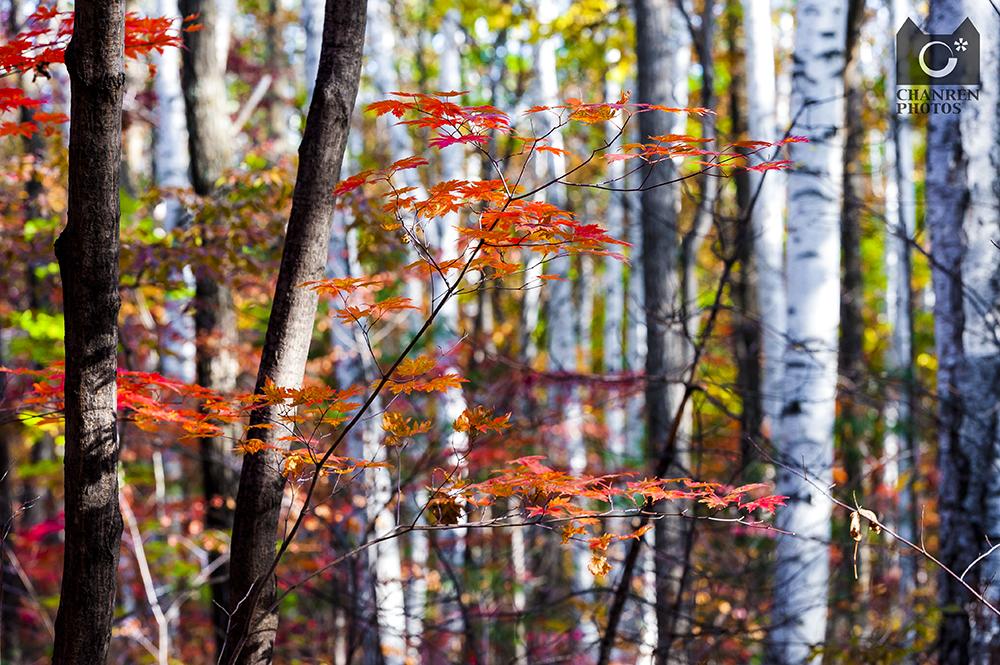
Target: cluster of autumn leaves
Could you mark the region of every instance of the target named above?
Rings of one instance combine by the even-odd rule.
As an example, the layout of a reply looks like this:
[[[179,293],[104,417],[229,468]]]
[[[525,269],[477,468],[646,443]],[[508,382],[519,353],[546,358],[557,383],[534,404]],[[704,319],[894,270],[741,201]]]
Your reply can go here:
[[[498,280],[523,272],[527,254],[585,253],[623,258],[608,247],[627,245],[596,224],[581,222],[574,214],[538,197],[539,192],[552,185],[624,189],[627,176],[595,184],[574,180],[575,174],[599,157],[609,161],[640,161],[636,169],[667,159],[694,159],[699,169],[726,175],[729,169],[769,170],[787,167],[785,160],[750,163],[750,155],[802,139],[790,136],[778,142],[738,142],[716,152],[702,148],[707,139],[684,135],[655,136],[643,143],[625,144],[621,154],[606,153],[613,141],[583,158],[551,145],[550,136],[569,122],[600,123],[614,121],[620,138],[633,114],[652,112],[709,113],[703,109],[679,109],[630,103],[626,94],[616,103],[591,104],[569,99],[563,106],[533,106],[526,114],[552,114],[554,127],[541,137],[517,133],[508,115],[489,105],[464,106],[453,100],[463,93],[441,92],[433,94],[393,93],[394,98],[369,105],[369,110],[431,133],[428,144],[435,149],[476,149],[493,164],[497,178],[482,180],[450,180],[425,188],[398,183],[400,173],[429,166],[429,160],[415,155],[344,179],[330,195],[344,197],[362,188],[368,201],[381,201],[384,230],[398,233],[401,241],[421,249],[404,278],[440,277],[453,293],[465,277],[477,272]],[[281,418],[264,426],[282,429],[283,473],[293,482],[321,474],[348,475],[381,463],[330,454],[317,431],[351,426],[352,417],[371,402],[359,398],[382,386],[392,395],[433,394],[459,388],[466,378],[442,369],[430,355],[402,356],[371,386],[358,385],[336,389],[316,383],[298,389],[266,384],[259,392],[228,396],[152,373],[118,370],[118,404],[121,414],[146,431],[177,427],[182,439],[224,435],[227,425],[242,424],[256,408],[279,407]],[[575,475],[546,466],[540,456],[515,459],[479,483],[447,472],[431,490],[426,515],[436,524],[457,524],[466,505],[484,506],[505,500],[519,520],[560,520],[565,540],[589,533],[593,573],[608,573],[607,548],[616,540],[640,537],[649,524],[630,534],[603,533],[602,516],[622,510],[640,512],[645,505],[661,501],[697,502],[712,511],[736,510],[739,519],[757,525],[754,514],[775,511],[785,497],[766,495],[766,485],[728,486],[685,479],[636,479],[633,474]],[[332,313],[343,323],[360,326],[366,333],[390,314],[422,308],[406,297],[388,294],[401,275],[329,278],[300,285],[337,301]],[[23,34],[0,48],[0,73],[47,75],[48,66],[63,61],[72,26],[72,13],[40,6]],[[22,416],[41,422],[59,421],[64,375],[60,363],[45,368],[2,370],[32,379],[32,388],[21,404]],[[170,19],[127,15],[126,54],[131,57],[181,45]],[[472,446],[482,437],[502,437],[510,425],[510,414],[497,415],[481,405],[467,408],[451,425],[469,436]],[[384,446],[402,446],[434,429],[431,422],[391,408],[381,415]],[[461,212],[458,247],[429,252],[422,227],[430,220]],[[568,172],[547,183],[526,184],[526,168],[534,154],[559,153],[573,162]],[[2,122],[0,135],[30,135],[43,126],[67,121],[65,116],[35,111],[32,122]],[[0,88],[0,113],[44,104],[17,88]],[[492,156],[488,148],[494,134],[508,135],[518,148],[502,159]],[[232,444],[240,453],[255,454],[266,446],[260,439],[248,438]],[[186,17],[183,30],[198,30],[194,16]]]

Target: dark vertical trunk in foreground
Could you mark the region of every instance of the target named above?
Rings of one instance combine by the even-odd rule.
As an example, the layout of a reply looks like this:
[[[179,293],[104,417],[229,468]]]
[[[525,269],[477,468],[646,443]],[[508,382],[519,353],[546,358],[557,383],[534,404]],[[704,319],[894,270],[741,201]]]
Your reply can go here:
[[[338,181],[359,82],[366,17],[366,0],[327,0],[317,79],[299,152],[299,166],[283,254],[257,380],[258,391],[267,378],[282,387],[297,387],[302,383],[317,305],[317,293],[297,286],[306,281],[320,279],[324,275],[334,203],[333,188]],[[281,473],[281,455],[270,449],[244,457],[233,531],[230,588],[234,614],[222,663],[269,663],[272,657],[278,619],[271,607],[275,597],[275,579],[269,572],[275,557],[275,543],[285,480]],[[288,444],[277,440],[277,430],[257,428],[279,417],[279,407],[255,410],[246,436],[263,440],[274,447]]]
[[[116,375],[119,256],[119,198],[118,183],[121,155],[122,98],[125,85],[124,60],[124,2],[120,0],[81,0],[76,3],[74,33],[65,57],[72,90],[67,224],[55,244],[63,288],[65,324],[65,549],[60,604],[56,621],[53,662],[98,665],[105,661],[111,636],[122,521],[118,505],[117,465],[120,448],[116,426]]]
[[[222,15],[219,0],[180,0],[179,8],[183,16],[197,14],[201,30],[184,33],[182,85],[188,129],[191,181],[196,194],[207,196],[213,192],[216,182],[232,159],[232,132],[226,106],[226,59],[228,54],[230,17]],[[232,294],[227,284],[217,276],[200,267],[196,272],[194,307],[196,336],[196,380],[199,385],[225,393],[235,390],[238,367],[235,351],[237,343],[237,325]],[[236,488],[236,475],[227,463],[233,443],[226,436],[201,438],[200,449],[206,528],[226,532],[232,528],[232,503]],[[212,613],[217,645],[222,646],[228,621],[227,566],[218,567],[212,583]],[[203,221],[202,234],[204,245],[228,243],[224,220],[215,219]],[[213,560],[220,554],[213,551],[210,555]]]

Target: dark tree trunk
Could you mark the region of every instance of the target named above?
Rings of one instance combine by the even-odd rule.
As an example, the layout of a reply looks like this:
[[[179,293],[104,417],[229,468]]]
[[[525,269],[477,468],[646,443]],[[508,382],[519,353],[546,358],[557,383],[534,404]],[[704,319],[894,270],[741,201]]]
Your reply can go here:
[[[53,662],[98,665],[105,661],[110,642],[122,522],[118,502],[117,466],[119,451],[116,417],[117,317],[119,309],[119,173],[121,157],[122,100],[125,84],[124,61],[124,2],[120,0],[82,0],[76,3],[74,33],[65,55],[72,91],[67,224],[55,244],[63,288],[65,327],[65,549],[60,601],[56,622]]]
[[[180,0],[179,8],[183,16],[197,14],[201,30],[184,33],[182,85],[188,129],[191,182],[196,193],[205,197],[213,192],[216,182],[232,159],[232,131],[226,105],[226,70],[229,41],[229,17],[222,15],[219,0]],[[235,390],[238,371],[235,349],[238,341],[236,316],[231,290],[219,277],[202,268],[197,270],[194,302],[196,338],[196,380],[199,385],[225,393]],[[232,528],[232,504],[236,489],[236,475],[229,463],[232,445],[230,437],[237,435],[235,428],[229,436],[207,437],[200,440],[203,493],[206,505],[205,528],[227,532]],[[223,643],[228,622],[228,567],[223,565],[218,568],[211,585],[213,625],[218,648]],[[201,228],[205,245],[227,243],[224,220],[208,220]],[[220,554],[214,551],[209,554],[213,562]]]
[[[223,15],[219,0],[179,0],[179,11],[185,16],[197,14],[201,30],[184,33],[182,84],[187,118],[192,185],[197,194],[206,195],[212,192],[216,181],[232,160],[231,121],[226,106],[227,99],[225,81],[229,40],[229,17]]]
[[[334,205],[333,188],[338,181],[360,77],[367,0],[327,0],[317,80],[299,153],[299,167],[282,259],[257,380],[258,391],[268,379],[279,386],[297,387],[302,383],[317,305],[317,293],[297,286],[306,281],[320,279],[324,274]],[[275,542],[285,481],[280,472],[281,455],[271,449],[244,457],[233,532],[231,563],[231,592],[234,614],[222,663],[266,663],[271,661],[277,625],[277,613],[271,609],[275,596],[275,581],[271,570],[275,555]],[[258,427],[280,417],[278,407],[254,410],[247,436],[281,447],[275,429]],[[245,599],[243,603],[236,607],[234,599]]]
[[[740,465],[745,470],[756,458],[754,443],[760,443],[763,418],[761,395],[760,318],[756,300],[757,282],[755,278],[753,256],[754,241],[750,217],[754,196],[754,189],[746,172],[736,172],[734,176],[736,193],[737,219],[732,232],[739,268],[733,278],[732,296],[736,307],[733,341],[735,362],[737,369],[737,383],[742,409],[740,419],[741,440]],[[742,138],[748,129],[743,112],[746,103],[742,48],[739,42],[740,6],[736,0],[730,0],[725,12],[723,28],[730,61],[731,74],[729,103],[733,135]]]
[[[841,319],[838,358],[839,385],[838,390],[839,415],[836,428],[837,456],[847,475],[846,496],[862,496],[863,462],[865,454],[866,412],[863,398],[866,371],[863,347],[863,307],[864,301],[861,247],[861,226],[865,192],[865,180],[862,153],[864,147],[863,104],[864,90],[859,58],[860,32],[864,15],[864,0],[851,0],[848,5],[846,63],[844,73],[845,97],[845,135],[843,179],[844,194],[841,215],[841,257],[842,285],[840,309]],[[844,551],[840,566],[835,575],[833,606],[854,606],[852,599],[858,586],[854,573],[855,562],[849,551]],[[834,629],[850,630],[854,623],[852,611],[836,611],[830,626]],[[849,536],[849,515],[845,513],[836,519],[840,535],[837,539],[847,549],[853,543]],[[862,570],[862,580],[870,571]]]
[[[23,591],[18,575],[11,564],[7,551],[12,551],[11,537],[15,518],[13,492],[11,480],[14,461],[10,453],[10,436],[15,420],[14,413],[6,408],[5,397],[7,375],[0,372],[0,662],[17,663],[21,658],[19,646],[18,623],[19,592]],[[4,366],[3,345],[3,330],[0,328],[0,366]]]

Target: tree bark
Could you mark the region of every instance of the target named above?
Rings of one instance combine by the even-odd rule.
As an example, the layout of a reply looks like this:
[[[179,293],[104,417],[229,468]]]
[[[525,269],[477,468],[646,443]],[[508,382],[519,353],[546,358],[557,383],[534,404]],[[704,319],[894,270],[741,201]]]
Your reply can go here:
[[[979,51],[983,80],[978,101],[966,102],[960,114],[931,113],[928,120],[926,211],[932,246],[932,275],[935,297],[935,341],[938,355],[939,443],[939,469],[940,561],[951,570],[962,571],[1000,538],[1000,480],[996,471],[999,442],[996,406],[1000,393],[1000,343],[996,337],[999,275],[995,243],[998,234],[996,173],[1000,167],[1000,147],[984,137],[995,137],[998,130],[996,81],[1000,64],[1000,47],[991,38],[984,38]],[[976,605],[963,588],[944,573],[939,577],[939,599],[943,612],[939,638],[939,662],[943,665],[1000,662],[1000,626],[995,616]],[[1000,28],[1000,20],[989,5],[972,0],[935,0],[931,5],[929,32],[950,33],[968,16],[983,35],[995,35]],[[995,603],[999,595],[995,579],[1000,569],[996,556],[989,556],[968,571],[964,581],[983,590],[987,599]]]
[[[793,144],[790,158],[797,164],[789,174],[787,273],[797,276],[788,286],[788,339],[785,352],[783,404],[778,438],[783,466],[778,469],[776,493],[790,497],[776,517],[779,528],[796,534],[778,536],[772,628],[767,640],[768,662],[783,665],[819,662],[819,657],[809,655],[814,646],[822,643],[826,633],[831,505],[820,491],[831,484],[836,387],[839,308],[829,306],[840,298],[840,211],[843,181],[843,72],[846,42],[847,0],[802,0],[798,3],[793,78],[792,113],[799,116],[793,131],[809,137],[810,143]]]
[[[230,40],[230,16],[222,0],[179,0],[179,8],[183,16],[197,14],[201,30],[184,33],[182,84],[187,121],[191,184],[198,195],[207,196],[214,192],[216,182],[232,159],[232,133],[227,105],[225,73]],[[239,369],[235,353],[238,338],[236,316],[231,290],[218,276],[202,268],[197,270],[195,277],[194,315],[196,347],[196,378],[198,385],[223,393],[234,392]],[[233,430],[226,436],[206,437],[199,440],[207,529],[228,532],[232,527],[232,502],[236,487],[236,475],[230,464]],[[229,619],[225,610],[228,606],[227,565],[222,565],[211,583],[213,624],[217,647],[221,649]],[[218,220],[209,220],[202,225],[203,241],[206,245],[227,243],[224,225]],[[221,554],[214,550],[210,555],[213,561]]]
[[[784,212],[786,178],[782,172],[764,174],[748,173],[753,208],[751,215],[754,271],[756,275],[762,362],[760,403],[772,438],[779,423],[784,352],[787,321],[784,262]],[[749,100],[747,126],[751,139],[773,141],[780,138],[777,122],[775,59],[771,9],[769,0],[744,0],[744,28],[746,43],[746,89]]]
[[[867,374],[864,353],[864,290],[861,248],[865,174],[863,153],[865,133],[862,121],[864,85],[860,61],[860,32],[865,10],[865,0],[848,0],[848,10],[844,78],[845,96],[844,115],[845,139],[843,155],[843,195],[840,231],[842,284],[840,303],[840,333],[838,353],[839,388],[838,393],[839,410],[836,424],[837,458],[847,474],[847,484],[842,489],[849,495],[863,496],[864,462],[866,447],[864,441],[867,433],[864,387]],[[833,608],[837,608],[832,627],[831,639],[849,639],[851,631],[856,624],[853,597],[857,589],[865,587],[863,580],[870,575],[866,553],[859,553],[860,564],[850,555],[853,543],[849,536],[849,513],[838,515],[838,533],[842,556],[840,567],[835,574]],[[859,579],[855,577],[855,565],[860,568]]]
[[[678,216],[679,203],[676,188],[665,184],[677,175],[672,161],[665,160],[643,170],[644,190],[641,195],[642,259],[646,328],[646,379],[647,457],[653,467],[668,459],[667,476],[683,476],[677,442],[682,436],[670,438],[671,425],[679,404],[678,381],[683,374],[684,342],[680,301],[683,296],[679,277]],[[638,102],[675,106],[684,84],[686,72],[678,71],[674,59],[684,48],[684,26],[670,0],[635,0]],[[684,631],[676,609],[681,601],[683,575],[677,562],[682,555],[684,535],[669,519],[655,522],[655,570],[657,645],[654,655],[657,665],[676,662],[670,655],[677,635]],[[664,113],[649,112],[639,115],[639,129],[643,141],[653,136],[675,133],[674,119]]]
[[[63,288],[65,327],[65,547],[59,611],[57,615],[53,662],[91,665],[105,662],[111,636],[120,541],[123,525],[118,503],[117,362],[117,317],[119,309],[119,175],[121,162],[122,100],[125,84],[124,59],[124,2],[120,0],[82,0],[76,4],[73,36],[65,55],[72,90],[67,224],[55,244]]]
[[[331,223],[335,202],[331,192],[338,181],[359,82],[366,20],[366,0],[328,0],[316,84],[299,153],[299,166],[283,254],[257,379],[258,392],[268,379],[278,386],[296,388],[302,383],[317,305],[316,292],[298,287],[302,282],[322,278],[327,256]],[[281,454],[274,449],[245,456],[241,475],[233,532],[230,581],[233,614],[221,663],[268,663],[272,658],[278,615],[271,608],[275,595],[275,579],[269,572],[275,557],[274,547],[285,482],[281,472]],[[260,427],[281,417],[281,409],[276,406],[255,410],[246,436],[280,447],[288,443],[277,441],[277,430]]]
[[[884,482],[887,487],[898,487],[894,526],[902,537],[914,543],[917,532],[917,517],[914,494],[917,465],[917,451],[912,418],[915,393],[913,346],[913,307],[911,246],[916,227],[916,203],[914,181],[913,127],[908,116],[893,112],[890,118],[889,135],[886,147],[886,174],[885,197],[886,216],[885,253],[886,275],[886,319],[890,329],[890,346],[886,355],[886,367],[891,383],[886,408],[886,433],[883,443],[883,455],[886,461]],[[917,560],[914,553],[902,551],[899,556],[901,571],[899,596],[905,624],[910,625],[913,615],[911,596],[917,585]],[[908,15],[908,0],[891,0],[886,36],[893,35]],[[889,91],[895,91],[895,65],[892,48],[888,50]]]

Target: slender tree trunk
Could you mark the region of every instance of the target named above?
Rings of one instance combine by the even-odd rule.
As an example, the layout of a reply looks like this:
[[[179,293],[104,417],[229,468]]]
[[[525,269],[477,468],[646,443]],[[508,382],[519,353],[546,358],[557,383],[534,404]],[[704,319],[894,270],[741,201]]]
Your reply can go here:
[[[999,441],[997,403],[1000,393],[1000,345],[996,333],[1000,291],[996,243],[998,196],[996,174],[1000,166],[1000,147],[984,137],[995,137],[1000,127],[997,116],[1000,47],[992,37],[1000,31],[1000,19],[988,3],[956,0],[932,1],[929,32],[949,33],[968,17],[984,36],[980,49],[982,84],[978,101],[966,102],[960,114],[931,113],[928,121],[926,212],[932,242],[935,332],[938,359],[939,437],[939,487],[940,543],[939,560],[953,571],[965,571],[974,559],[1000,540],[1000,478],[996,472]],[[939,598],[943,613],[939,639],[939,661],[942,665],[985,664],[1000,661],[1000,623],[995,615],[978,606],[957,582],[942,573],[939,579]],[[997,586],[1000,563],[995,555],[987,557],[965,574],[965,581],[983,591],[994,604],[1000,596]]]
[[[464,611],[461,600],[463,575],[467,543],[467,530],[457,529],[450,532],[450,542],[444,541],[439,551],[446,560],[443,564],[455,573],[453,581],[456,586],[451,589],[456,598],[456,607],[447,610],[446,624],[450,633],[456,637],[450,646],[455,656],[467,661],[469,650],[475,646],[468,637],[472,632],[468,613]],[[462,388],[451,388],[440,396],[435,412],[436,428],[444,440],[447,457],[446,468],[457,479],[467,475],[468,435],[454,430],[453,423],[466,410],[466,402]],[[442,49],[439,55],[439,86],[444,91],[462,91],[462,50],[460,16],[457,9],[449,9],[443,18],[439,34],[442,40]],[[441,310],[433,332],[433,341],[442,371],[455,372],[457,368],[456,357],[462,337],[460,323],[459,298],[451,298]],[[458,228],[460,221],[458,213],[452,213],[435,220],[433,231],[441,258],[446,260],[460,256]],[[441,181],[467,179],[463,150],[457,146],[440,152]],[[446,290],[445,282],[435,276],[431,292],[431,299],[438,297]],[[465,522],[468,518],[464,513],[459,520]]]
[[[749,174],[754,270],[756,275],[762,360],[760,401],[772,439],[780,419],[783,365],[787,320],[784,263],[784,234],[785,176],[779,172],[760,174],[753,172]],[[746,44],[746,88],[749,101],[747,123],[749,136],[756,140],[774,141],[778,139],[774,40],[770,0],[743,0],[744,29]]]
[[[182,84],[187,120],[191,183],[197,195],[208,196],[214,191],[215,183],[232,161],[232,132],[227,104],[225,73],[230,40],[230,13],[224,0],[179,0],[179,8],[183,16],[197,14],[201,30],[184,33]],[[216,274],[198,269],[195,279],[196,378],[198,385],[223,393],[234,392],[239,367],[235,354],[237,342],[237,325],[232,293]],[[227,436],[205,437],[200,440],[203,491],[206,507],[205,528],[226,532],[232,528],[232,501],[235,493],[236,477],[230,462],[234,428]],[[229,619],[225,609],[229,606],[227,576],[229,567],[223,564],[212,578],[212,615],[217,647],[221,649]],[[211,246],[228,242],[223,220],[213,220],[202,225],[203,243]],[[221,554],[214,550],[210,555],[213,561]]]
[[[190,187],[187,131],[183,93],[180,78],[180,50],[166,49],[155,56],[156,72],[154,87],[157,99],[154,141],[154,173],[156,184],[163,188],[181,188]],[[167,376],[175,377],[187,383],[196,381],[195,356],[195,327],[193,318],[187,313],[189,298],[168,297],[165,306],[165,320],[160,341],[160,370]],[[175,196],[164,196],[162,228],[169,232],[182,227],[186,212]],[[180,11],[176,0],[157,0],[155,16],[176,17]],[[193,273],[186,266],[172,275],[172,279],[180,280],[188,287],[194,287]]]
[[[351,643],[360,647],[358,665],[379,665],[384,659],[385,665],[402,665],[405,652],[405,632],[398,548],[392,549],[377,545],[360,553],[352,577],[355,589],[347,609],[353,608],[351,624],[355,638]],[[366,537],[379,538],[396,526],[389,502],[392,498],[392,475],[388,469],[365,469],[363,481],[356,491],[365,498],[365,509],[361,516],[361,543],[346,532],[337,537],[351,547],[360,546]],[[331,323],[332,341],[337,347],[336,380],[338,386],[369,385],[379,377],[361,330],[356,323],[347,324],[334,319]],[[334,215],[330,246],[329,275],[334,278],[357,277],[363,276],[358,262],[357,233],[349,228],[351,220],[349,210],[338,210]],[[388,462],[379,420],[371,417],[345,441],[347,455],[377,463]],[[375,414],[382,409],[380,399],[370,407]],[[386,516],[391,522],[387,530],[385,524]]]
[[[557,279],[547,286],[547,359],[549,372],[573,374],[578,373],[577,354],[580,342],[573,298],[573,284],[571,280],[572,258],[567,255],[556,255],[548,261],[544,270]],[[559,435],[557,440],[562,444],[571,473],[582,474],[587,466],[587,455],[583,433],[583,412],[579,386],[575,380],[555,382],[550,389],[550,411],[559,415]],[[554,31],[537,45],[535,64],[539,102],[547,107],[561,104],[556,55],[563,39]],[[566,159],[559,153],[538,153],[534,157],[538,182],[547,182],[562,175],[567,170]],[[582,591],[592,589],[594,580],[588,569],[589,552],[578,544],[573,551],[573,576],[575,589]],[[565,148],[561,130],[555,129],[555,118],[548,113],[537,116],[539,136],[548,135],[548,142],[557,149]],[[538,4],[538,19],[540,24],[550,31],[564,4],[547,0]],[[562,187],[548,189],[542,196],[549,202],[561,208],[567,208],[566,192]],[[586,618],[581,626],[587,643],[596,640],[594,624]],[[537,289],[537,283],[529,285]]]
[[[913,129],[908,116],[893,112],[890,117],[889,137],[886,143],[886,180],[885,195],[886,215],[885,258],[887,279],[886,298],[886,315],[890,330],[890,347],[887,352],[887,372],[892,383],[886,406],[886,434],[883,444],[883,455],[886,461],[886,486],[898,488],[895,525],[902,537],[914,543],[917,529],[914,488],[917,465],[917,451],[912,416],[915,397],[915,384],[912,337],[913,333],[912,315],[913,309],[911,245],[916,228]],[[917,585],[916,559],[913,553],[902,551],[898,562],[901,568],[899,603],[908,626],[913,617],[911,596]],[[892,0],[887,35],[893,35],[908,15],[908,0]],[[889,90],[895,93],[895,61],[891,54],[885,68],[889,75]]]
[[[15,509],[12,473],[15,461],[11,454],[11,434],[14,428],[15,414],[5,405],[7,374],[1,373],[0,378],[0,661],[14,663],[20,662],[22,654],[20,648],[18,626],[19,597],[18,592],[22,591],[22,586],[10,559],[13,554],[12,538],[15,519]],[[0,327],[0,367],[5,366],[7,338],[6,331]]]
[[[394,539],[378,545],[377,584],[376,596],[380,599],[378,609],[386,624],[386,630],[394,631],[400,616],[405,621],[406,657],[418,663],[420,656],[420,645],[423,638],[423,620],[427,588],[425,576],[429,546],[427,532],[418,530],[409,534],[412,567],[418,573],[409,581],[408,589],[403,589],[400,569],[394,569],[397,565],[401,567],[400,539]],[[394,59],[398,46],[392,21],[392,6],[388,0],[373,0],[369,5],[369,39],[367,45],[372,58],[366,64],[366,72],[369,67],[372,84],[379,99],[389,98],[390,94],[400,89]],[[389,161],[393,162],[414,154],[414,147],[408,128],[392,119],[385,129],[389,138]],[[424,283],[420,277],[406,277],[406,295],[419,308],[420,317],[411,317],[409,333],[414,335],[424,317]],[[422,184],[415,170],[408,170],[397,173],[404,187],[414,187],[413,195],[419,198],[425,196]],[[389,530],[395,526],[395,512],[383,510],[375,519],[376,529]],[[427,497],[426,489],[417,490],[417,505],[424,505]],[[412,243],[407,245],[410,263],[417,261],[418,257]],[[381,479],[372,485],[372,489],[382,492]],[[409,612],[400,601],[401,597],[409,606]]]
[[[119,246],[119,174],[121,158],[122,102],[125,83],[124,62],[124,2],[84,0],[76,3],[73,36],[65,55],[72,93],[69,159],[68,220],[55,245],[63,287],[65,326],[65,545],[62,582],[53,656],[53,663],[101,664],[105,661],[111,637],[120,542],[123,526],[118,504],[117,464],[119,455],[116,392]]]
[[[618,259],[609,256],[604,262],[604,286],[603,370],[610,375],[620,375],[626,367],[624,327],[626,307],[625,263]],[[611,469],[624,467],[627,447],[626,434],[626,389],[611,392],[604,414],[607,431],[607,452]],[[612,191],[609,195],[607,206],[606,224],[610,236],[620,239],[625,239],[626,192]],[[611,68],[606,76],[606,100],[613,103],[620,98],[622,91],[615,69]],[[609,164],[608,176],[617,188],[625,188],[625,162],[617,161]],[[620,152],[624,137],[620,137],[611,148],[611,152]],[[608,132],[617,132],[617,128],[611,127]]]
[[[756,455],[754,445],[760,438],[762,427],[761,376],[760,351],[761,335],[757,302],[757,280],[753,253],[754,241],[751,225],[748,221],[754,192],[751,188],[750,172],[735,173],[735,201],[739,223],[731,235],[740,268],[733,276],[732,296],[736,310],[733,340],[733,351],[737,372],[737,389],[741,403],[740,426],[741,433],[740,462],[744,470],[751,464]],[[746,39],[741,44],[739,27],[743,13],[740,0],[727,0],[722,28],[731,69],[731,83],[729,87],[729,100],[732,134],[738,138],[747,134],[747,120],[743,110],[747,108],[746,74],[748,55],[741,64],[738,54],[746,51]]]
[[[776,519],[779,527],[796,535],[778,537],[772,628],[768,638],[768,662],[785,665],[820,661],[809,653],[814,646],[823,642],[826,632],[831,504],[820,492],[831,483],[837,368],[839,309],[828,305],[840,301],[840,209],[842,192],[843,144],[839,128],[843,121],[843,74],[848,9],[846,0],[803,0],[798,4],[793,79],[792,114],[802,113],[793,132],[806,135],[812,142],[794,145],[790,156],[797,166],[789,173],[788,272],[797,276],[788,289],[788,342],[785,353],[784,392],[779,431],[780,454],[786,467],[778,469],[776,493],[791,497]]]
[[[669,440],[672,420],[679,405],[677,382],[683,374],[684,340],[678,258],[679,251],[677,230],[679,202],[675,186],[658,186],[676,177],[676,167],[666,160],[643,170],[645,189],[641,196],[642,261],[646,330],[646,376],[647,456],[655,468],[663,458],[670,461],[667,476],[685,476],[678,439]],[[635,0],[638,102],[672,106],[679,105],[678,98],[686,73],[676,67],[674,57],[684,49],[686,30],[670,0]],[[657,642],[654,658],[657,665],[678,662],[677,653],[671,654],[677,636],[686,630],[676,609],[681,601],[683,572],[677,562],[681,561],[685,533],[669,520],[656,520],[655,525],[655,571]],[[640,116],[639,129],[643,139],[674,132],[674,119],[663,113],[645,113]]]
[[[299,153],[299,168],[279,274],[257,380],[258,392],[269,379],[279,386],[295,388],[302,383],[317,305],[316,292],[298,287],[304,282],[321,278],[326,261],[334,202],[331,192],[338,182],[359,81],[366,19],[366,0],[328,1],[316,84]],[[277,613],[272,608],[275,595],[275,578],[269,574],[275,555],[274,548],[285,483],[280,471],[281,454],[275,450],[266,450],[244,457],[233,531],[231,577],[232,619],[222,663],[270,663],[277,626]],[[247,435],[281,448],[275,429],[259,427],[280,417],[281,409],[276,406],[254,411]]]
[[[846,63],[844,71],[845,102],[844,107],[843,193],[840,230],[842,286],[840,304],[840,333],[838,355],[839,388],[838,393],[839,408],[836,426],[837,459],[847,473],[847,484],[843,489],[848,495],[863,496],[867,427],[864,395],[866,372],[864,352],[864,291],[861,249],[862,213],[865,202],[865,167],[863,157],[865,133],[862,122],[864,83],[859,60],[861,35],[865,0],[848,0]],[[830,639],[848,639],[856,621],[854,609],[860,606],[850,601],[870,574],[867,565],[861,565],[850,555],[853,543],[849,536],[849,513],[838,515],[838,530],[842,559],[835,574],[833,608],[847,607],[846,611],[836,609]],[[863,552],[858,559],[867,564],[867,558]],[[859,579],[855,578],[855,565],[860,569]]]

